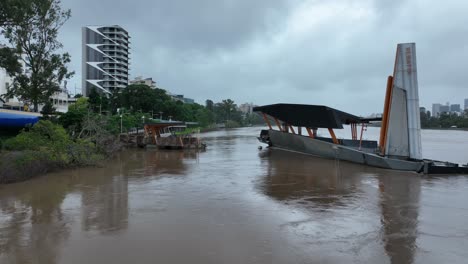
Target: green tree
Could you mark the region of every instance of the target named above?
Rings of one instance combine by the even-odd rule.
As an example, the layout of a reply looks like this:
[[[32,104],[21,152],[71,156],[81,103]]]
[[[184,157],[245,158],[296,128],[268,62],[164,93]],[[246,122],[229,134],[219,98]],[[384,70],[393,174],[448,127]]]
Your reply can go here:
[[[236,123],[241,124],[243,123],[243,115],[238,109],[237,111],[237,106],[233,100],[229,99],[226,99],[219,103],[216,103],[213,108],[213,111],[215,115],[215,119],[217,123],[224,123],[229,120],[236,121]]]
[[[214,123],[214,113],[205,108],[201,108],[197,110],[195,114],[195,119],[199,124],[200,126],[205,127],[206,127]]]
[[[229,99],[224,99],[226,100],[222,100],[221,105],[221,106],[223,110],[226,115],[226,120],[230,120],[232,118],[231,116],[235,111],[237,107],[233,100]]]
[[[10,26],[17,25],[29,21],[31,17],[30,6],[31,0],[2,0],[2,3],[0,5],[0,31],[3,35],[5,32],[5,27]],[[15,49],[4,46],[1,46],[2,43],[0,42],[0,67],[5,69],[7,73],[11,75],[19,73],[21,70],[21,65],[19,62],[19,57]]]
[[[76,103],[69,106],[68,111],[60,116],[59,121],[60,124],[73,134],[79,133],[82,129],[82,123],[84,119],[89,113],[88,109],[89,105],[87,99],[83,97],[78,99]]]
[[[94,112],[99,113],[109,110],[110,104],[109,100],[106,95],[103,95],[98,92],[97,91],[95,87],[93,87],[90,92],[89,96],[88,97],[88,101],[89,105]]]
[[[245,115],[244,123],[247,124],[256,125],[260,125],[265,123],[264,119],[258,114],[256,113],[250,113]]]
[[[20,23],[29,19],[30,13],[30,7],[32,0],[2,0],[2,4],[0,6],[0,27],[4,27],[10,25],[15,25]]]
[[[4,47],[0,46],[0,68],[4,68],[8,74],[13,75],[18,74],[20,73],[22,68],[20,63],[19,60],[19,56],[15,53],[14,49],[12,49],[8,47]]]
[[[26,71],[12,73],[15,81],[13,86],[8,93],[9,96],[14,95],[24,101],[32,103],[35,112],[38,112],[38,105],[42,103],[46,103],[53,94],[59,91],[59,86],[62,81],[67,79],[73,75],[73,72],[69,72],[66,66],[70,61],[70,57],[69,53],[59,54],[56,52],[61,49],[62,45],[57,39],[58,32],[61,26],[67,21],[71,14],[70,10],[62,10],[59,0],[35,0],[30,2],[26,10],[27,14],[24,16],[29,19],[25,19],[4,25],[4,36],[14,48],[16,54],[21,54],[20,57],[26,67]]]
[[[43,106],[41,110],[41,114],[42,114],[44,119],[48,119],[50,115],[54,115],[56,113],[56,109],[53,105],[53,104],[49,99],[49,102],[48,100],[44,106]]]
[[[157,101],[157,93],[147,85],[139,84],[134,84],[128,86],[120,91],[114,94],[113,103],[114,107],[121,108],[125,108],[134,111],[150,112],[154,109],[154,105]]]
[[[429,127],[430,117],[426,112],[422,112],[421,110],[420,115],[421,127],[424,128],[425,128]]]

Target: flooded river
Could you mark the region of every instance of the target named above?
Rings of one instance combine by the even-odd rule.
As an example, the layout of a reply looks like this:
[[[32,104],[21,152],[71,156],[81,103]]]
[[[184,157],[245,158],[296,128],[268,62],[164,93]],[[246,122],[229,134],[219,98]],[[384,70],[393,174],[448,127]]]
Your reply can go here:
[[[208,148],[204,153],[148,150],[131,150],[121,153],[104,167],[62,171],[21,183],[0,186],[0,263],[212,263],[468,263],[468,176],[433,177],[378,169],[332,160],[327,160],[285,151],[269,149],[258,150],[259,143],[255,140],[260,128],[246,128],[234,130],[211,132],[204,135]],[[466,163],[468,159],[468,132],[424,130],[423,134],[424,156]],[[375,137],[377,133],[375,128],[369,128],[369,137]]]

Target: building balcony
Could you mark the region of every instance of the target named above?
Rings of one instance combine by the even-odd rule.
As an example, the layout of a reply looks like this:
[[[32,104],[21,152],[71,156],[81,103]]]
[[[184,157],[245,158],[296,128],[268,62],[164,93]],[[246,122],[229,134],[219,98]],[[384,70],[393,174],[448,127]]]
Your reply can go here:
[[[119,48],[120,49],[104,49],[100,50],[102,51],[108,55],[112,56],[116,53],[123,54],[123,55],[127,55],[130,53],[127,50]]]
[[[118,70],[128,72],[128,68],[119,66],[106,66],[102,67],[102,69],[107,70]]]
[[[124,79],[128,79],[128,73],[120,72],[108,72],[108,76],[109,75],[114,77],[118,77],[116,78],[120,77]],[[107,75],[107,74],[103,74],[106,75]]]

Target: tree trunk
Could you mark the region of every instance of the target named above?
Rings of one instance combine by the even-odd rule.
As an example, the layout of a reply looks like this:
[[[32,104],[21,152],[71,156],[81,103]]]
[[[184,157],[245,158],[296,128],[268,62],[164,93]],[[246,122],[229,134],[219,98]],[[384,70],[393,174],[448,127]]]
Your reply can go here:
[[[33,103],[34,109],[33,107],[33,112],[38,112],[38,103],[39,102],[35,101]]]

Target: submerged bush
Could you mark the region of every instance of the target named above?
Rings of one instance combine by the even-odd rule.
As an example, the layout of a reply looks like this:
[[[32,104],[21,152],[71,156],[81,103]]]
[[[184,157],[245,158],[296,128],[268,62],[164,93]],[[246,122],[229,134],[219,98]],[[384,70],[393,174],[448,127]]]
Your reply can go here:
[[[64,168],[78,166],[93,165],[102,160],[104,157],[93,142],[89,140],[83,139],[72,140],[63,127],[46,120],[41,120],[30,129],[21,131],[17,136],[6,140],[4,143],[4,148],[9,151],[2,154],[0,162],[0,183],[5,183],[18,181],[26,179],[36,175],[45,173],[58,168]]]
[[[10,150],[40,150],[44,148],[59,151],[65,149],[66,146],[72,142],[64,128],[47,120],[41,120],[28,130],[23,130],[15,137],[6,140],[4,145],[5,149]]]
[[[49,159],[48,155],[44,152],[27,150],[28,151],[16,151],[1,153],[0,156],[0,183],[9,183],[21,181],[29,179],[37,175],[46,173],[60,167],[60,165]]]

